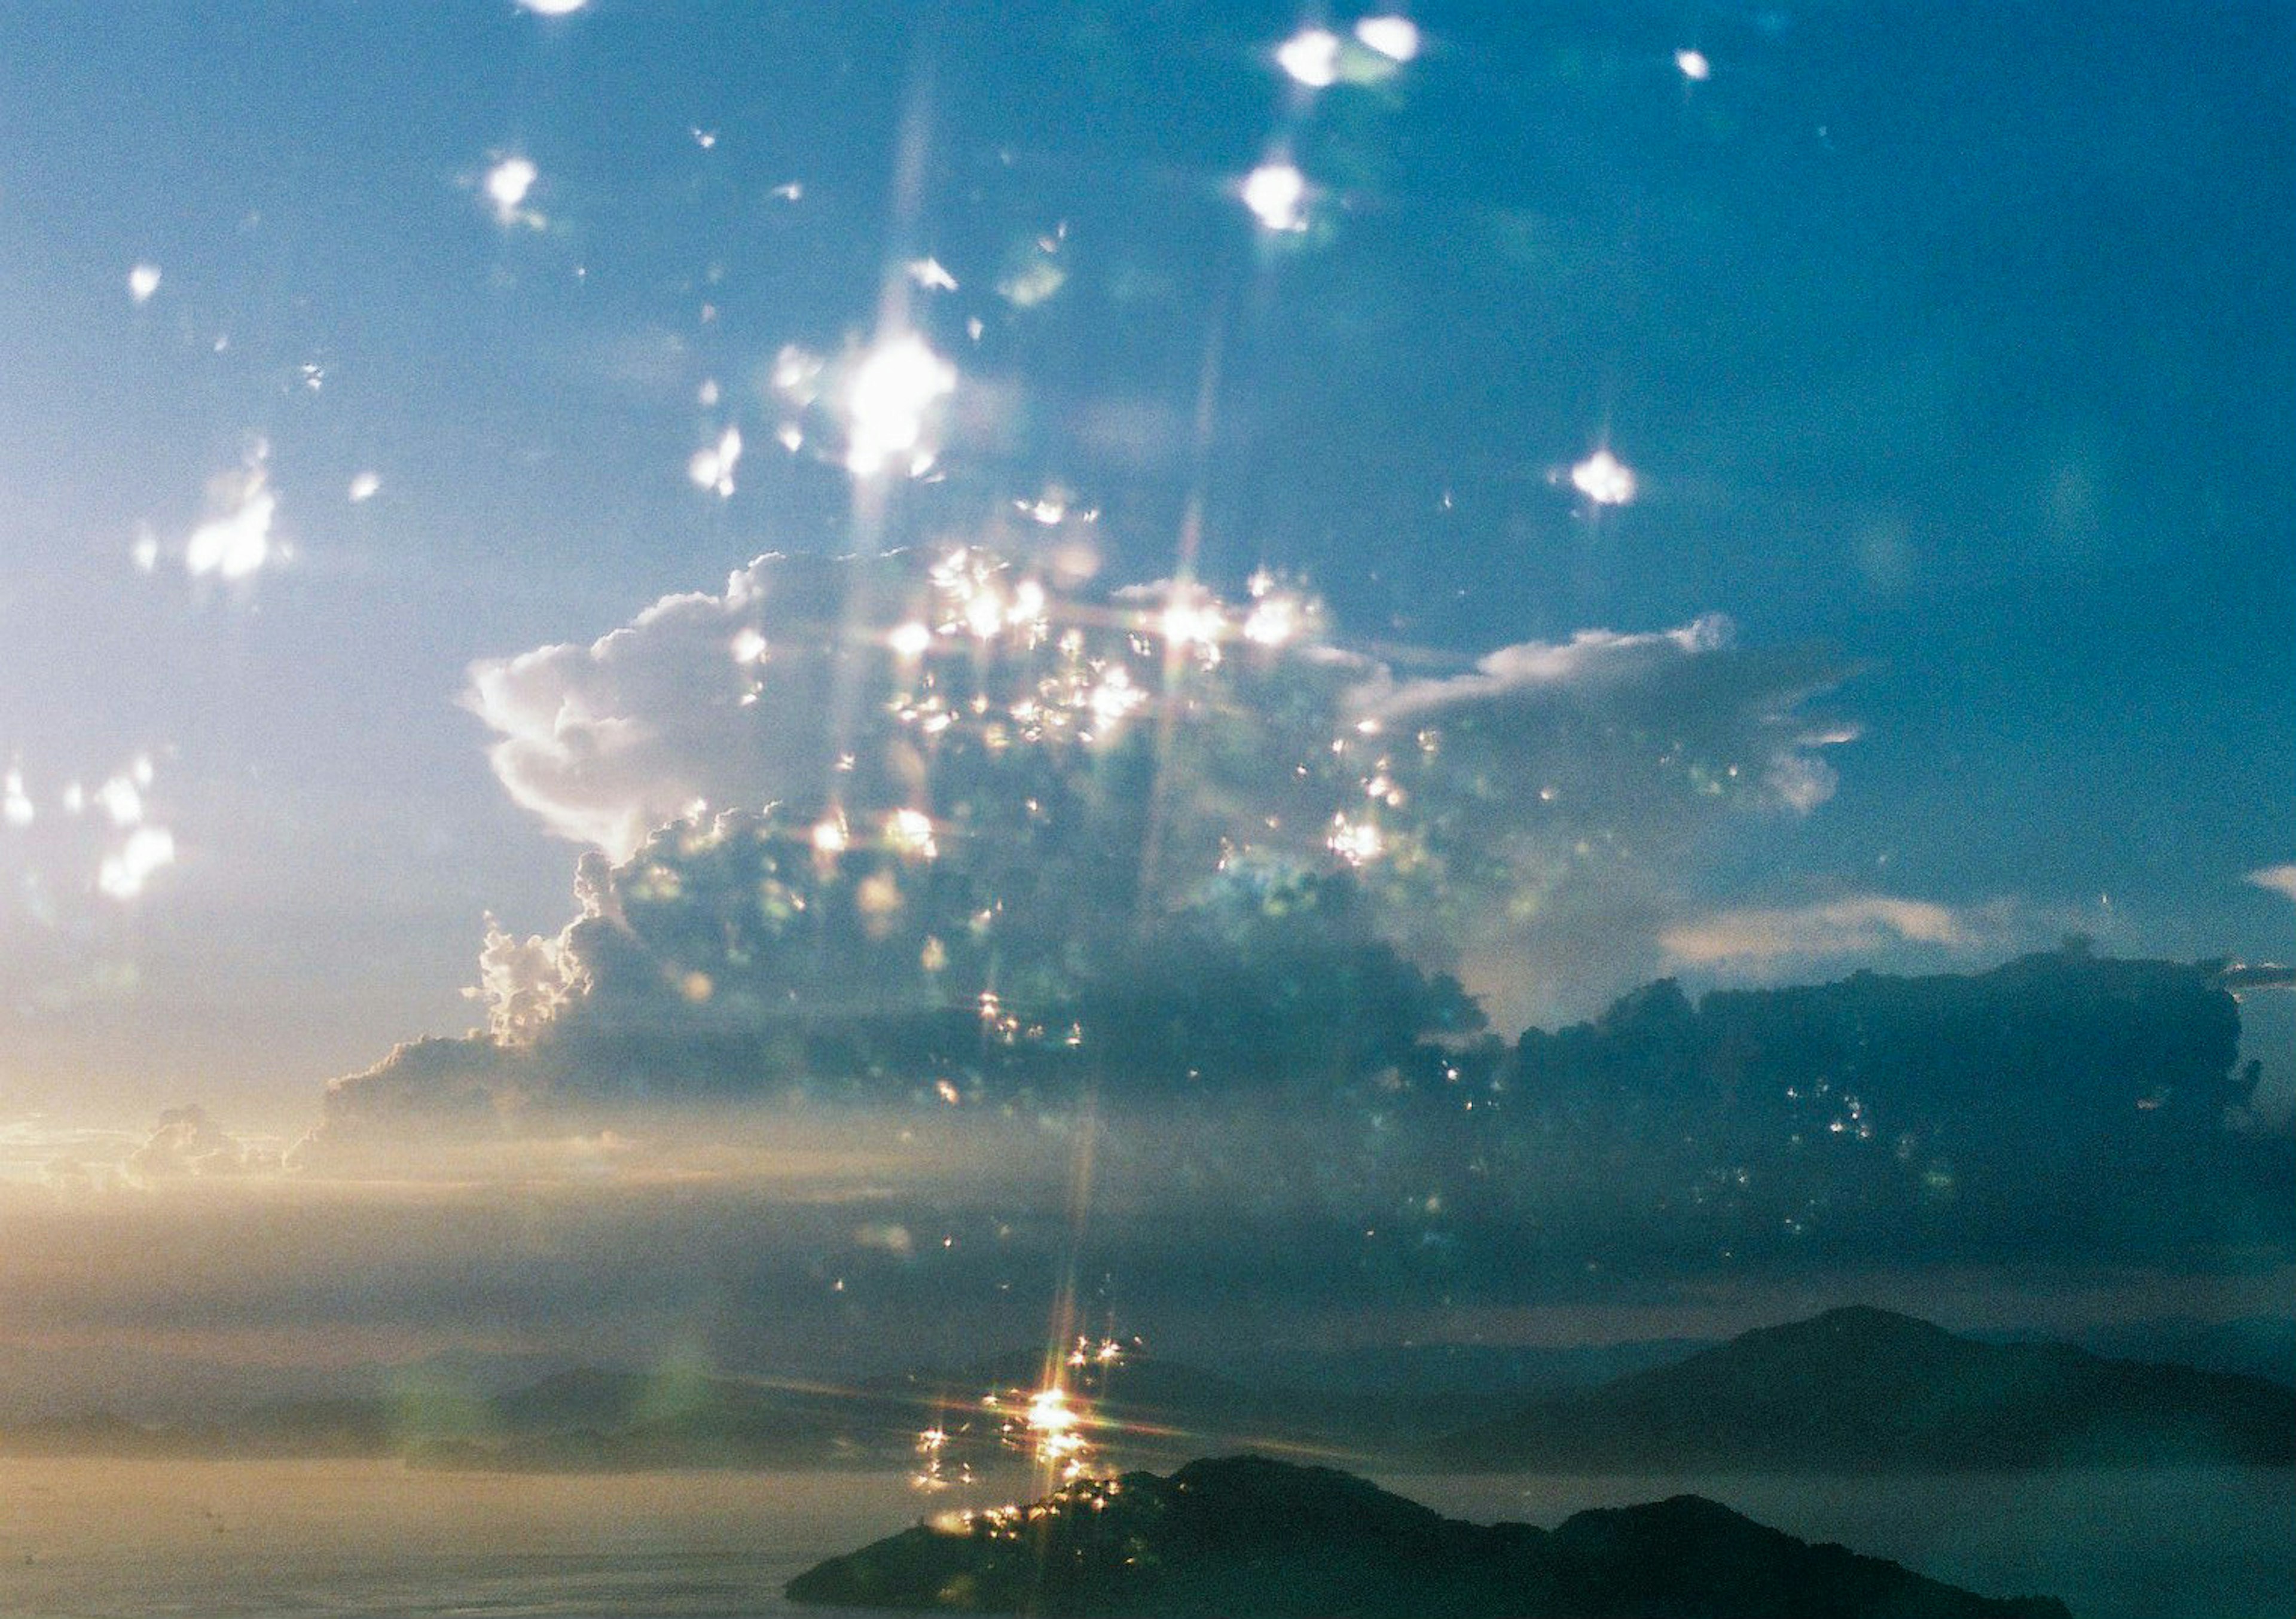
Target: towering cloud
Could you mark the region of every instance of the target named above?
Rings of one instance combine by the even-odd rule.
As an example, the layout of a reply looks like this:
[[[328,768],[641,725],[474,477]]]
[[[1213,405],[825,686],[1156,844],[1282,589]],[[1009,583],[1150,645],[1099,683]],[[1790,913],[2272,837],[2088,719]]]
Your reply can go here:
[[[1821,750],[1849,733],[1801,717],[1800,704],[1831,677],[1810,659],[1742,653],[1715,618],[1653,635],[1598,633],[1504,648],[1461,674],[1404,673],[1326,639],[1317,603],[1266,578],[1240,603],[1171,581],[1078,599],[1032,568],[976,549],[868,558],[764,557],[732,576],[722,593],[669,596],[594,643],[556,645],[473,668],[468,704],[497,732],[491,760],[507,790],[560,835],[593,846],[577,879],[581,915],[558,937],[518,940],[490,928],[480,963],[488,1026],[464,1040],[420,1043],[334,1091],[334,1125],[434,1106],[503,1117],[570,1100],[780,1093],[871,1075],[881,1089],[975,1085],[997,1070],[1033,1076],[1055,1051],[1160,1079],[1213,1072],[1225,1081],[1365,1072],[1480,1018],[1445,969],[1587,928],[1605,903],[1682,859],[1693,837],[1733,812],[1806,812],[1831,789]]]

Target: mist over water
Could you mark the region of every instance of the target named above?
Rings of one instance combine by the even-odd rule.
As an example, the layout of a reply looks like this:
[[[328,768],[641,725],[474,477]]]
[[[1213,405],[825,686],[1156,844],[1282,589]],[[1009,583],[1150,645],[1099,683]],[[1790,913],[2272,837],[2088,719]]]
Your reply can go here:
[[[204,1462],[48,1460],[11,1462],[0,1488],[0,1610],[21,1615],[154,1619],[169,1615],[302,1619],[494,1614],[578,1619],[791,1614],[779,1589],[806,1566],[918,1522],[927,1507],[901,1474],[688,1472],[612,1476],[434,1473],[378,1461]],[[1811,1541],[1835,1541],[1988,1594],[2058,1594],[2080,1619],[2284,1619],[2296,1541],[2284,1473],[2198,1468],[1942,1478],[1616,1477],[1384,1476],[1382,1484],[1453,1517],[1554,1525],[1575,1511],[1694,1492]]]

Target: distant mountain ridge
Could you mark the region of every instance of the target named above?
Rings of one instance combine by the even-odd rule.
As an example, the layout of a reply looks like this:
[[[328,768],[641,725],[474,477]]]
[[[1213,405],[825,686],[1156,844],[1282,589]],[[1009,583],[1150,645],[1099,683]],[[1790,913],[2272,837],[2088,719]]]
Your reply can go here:
[[[1536,1401],[1500,1421],[1469,1427],[1431,1446],[1426,1459],[1447,1467],[1531,1470],[1898,1469],[1931,1471],[2194,1463],[2296,1465],[2296,1391],[2255,1378],[2169,1365],[2109,1360],[2062,1344],[1986,1344],[1891,1312],[1854,1305],[1795,1323],[1752,1331],[1673,1365],[1631,1375],[1595,1388]]]
[[[1923,1471],[2181,1464],[2296,1465],[2296,1390],[2255,1378],[2102,1357],[2064,1344],[1981,1342],[1887,1310],[1851,1307],[1741,1337],[1588,1388],[1496,1383],[1484,1390],[1259,1387],[1183,1362],[1144,1356],[1119,1366],[1091,1406],[1095,1436],[1118,1460],[1173,1462],[1212,1446],[1288,1445],[1473,1471]],[[105,1411],[0,1427],[0,1452],[211,1456],[402,1456],[421,1466],[528,1471],[613,1471],[701,1467],[908,1466],[925,1427],[948,1434],[951,1462],[996,1463],[1002,1415],[982,1397],[1032,1388],[1044,1371],[1040,1354],[1014,1352],[956,1371],[896,1374],[840,1388],[724,1376],[693,1368],[642,1372],[577,1368],[493,1395],[421,1390],[394,1398],[292,1399],[193,1423],[142,1425]]]

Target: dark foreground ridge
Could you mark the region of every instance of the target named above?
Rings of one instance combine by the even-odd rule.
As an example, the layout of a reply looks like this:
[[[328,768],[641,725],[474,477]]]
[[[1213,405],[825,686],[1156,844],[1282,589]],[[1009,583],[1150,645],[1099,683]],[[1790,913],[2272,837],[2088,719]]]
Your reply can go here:
[[[1553,1532],[1518,1523],[1483,1526],[1452,1519],[1341,1472],[1245,1456],[1193,1462],[1166,1478],[1144,1472],[1072,1485],[1028,1507],[909,1530],[808,1570],[785,1588],[794,1602],[915,1611],[1077,1615],[1210,1616],[1497,1619],[2070,1619],[2054,1599],[1988,1599],[1835,1545],[1811,1546],[1696,1496],[1576,1515]]]

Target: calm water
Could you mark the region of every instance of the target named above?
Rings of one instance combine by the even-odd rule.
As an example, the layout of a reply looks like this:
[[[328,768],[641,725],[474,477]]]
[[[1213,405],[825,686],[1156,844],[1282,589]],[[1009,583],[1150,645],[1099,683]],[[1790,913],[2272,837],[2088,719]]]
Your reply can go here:
[[[151,1615],[734,1615],[790,1613],[778,1587],[810,1561],[914,1522],[920,1504],[898,1476],[693,1474],[608,1477],[507,1477],[410,1472],[392,1463],[0,1461],[0,1611],[9,1615],[139,1619]],[[1550,1523],[1573,1510],[1696,1489],[1790,1531],[1895,1557],[1933,1574],[1995,1592],[2040,1590],[2065,1596],[2080,1619],[2287,1619],[2296,1608],[2296,1484],[2286,1472],[2076,1475],[2046,1479],[1867,1481],[1397,1478],[1387,1482],[1450,1513]]]

